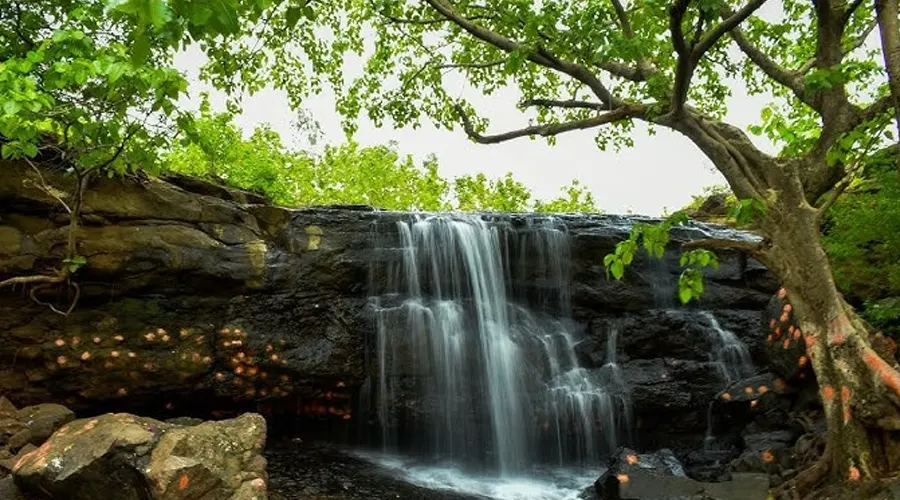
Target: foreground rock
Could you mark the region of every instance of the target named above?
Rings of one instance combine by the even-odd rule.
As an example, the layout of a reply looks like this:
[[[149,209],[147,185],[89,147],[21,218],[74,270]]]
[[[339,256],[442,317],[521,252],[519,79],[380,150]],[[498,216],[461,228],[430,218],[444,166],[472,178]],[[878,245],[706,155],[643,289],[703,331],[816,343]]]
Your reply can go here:
[[[17,409],[6,397],[0,397],[0,479],[4,478],[12,469],[17,460],[40,445],[55,432],[64,425],[74,420],[75,416],[73,412],[64,406],[48,403]],[[0,494],[0,499],[6,498]]]
[[[100,498],[114,498],[118,500],[190,500],[194,499],[263,500],[267,499],[265,461],[262,456],[266,435],[266,426],[263,417],[255,414],[246,414],[234,419],[183,427],[129,414],[108,414],[93,418],[76,420],[62,427],[39,448],[19,458],[12,467],[16,482],[24,493],[42,493],[56,500],[92,500]]]
[[[661,450],[654,453],[641,454],[629,449],[621,449],[617,456],[611,459],[608,468],[595,484],[592,491],[586,491],[582,498],[590,499],[617,500],[766,500],[768,493],[769,480],[765,475],[755,474],[734,474],[732,480],[718,483],[704,483],[687,477],[682,466],[670,450]]]

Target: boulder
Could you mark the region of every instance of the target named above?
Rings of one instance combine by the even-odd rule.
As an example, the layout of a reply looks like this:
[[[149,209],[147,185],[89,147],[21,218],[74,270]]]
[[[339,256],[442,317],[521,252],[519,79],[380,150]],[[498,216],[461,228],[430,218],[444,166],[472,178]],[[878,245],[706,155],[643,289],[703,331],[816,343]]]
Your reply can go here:
[[[652,453],[641,454],[629,449],[623,449],[608,463],[608,468],[594,485],[594,498],[608,500],[766,500],[768,493],[769,480],[765,475],[755,474],[734,474],[730,481],[714,483],[704,483],[687,477],[681,464],[670,450],[662,450]],[[591,498],[588,494],[581,498]]]
[[[257,414],[246,414],[234,419],[182,427],[128,414],[107,414],[95,418],[76,420],[62,427],[39,448],[19,458],[12,468],[17,483],[24,492],[43,492],[56,499],[85,500],[100,498],[113,498],[125,500],[214,498],[237,500],[266,499],[265,461],[261,455],[266,435],[265,421]]]
[[[68,408],[58,404],[47,403],[26,407],[17,411],[17,419],[25,425],[30,434],[30,438],[28,442],[35,445],[40,445],[62,426],[74,420],[75,416],[74,412]]]
[[[781,289],[778,293],[772,296],[763,314],[763,320],[765,327],[765,352],[767,365],[788,382],[795,383],[811,380],[814,375],[806,351],[806,346],[804,334],[794,319],[793,308],[787,298],[785,290]]]

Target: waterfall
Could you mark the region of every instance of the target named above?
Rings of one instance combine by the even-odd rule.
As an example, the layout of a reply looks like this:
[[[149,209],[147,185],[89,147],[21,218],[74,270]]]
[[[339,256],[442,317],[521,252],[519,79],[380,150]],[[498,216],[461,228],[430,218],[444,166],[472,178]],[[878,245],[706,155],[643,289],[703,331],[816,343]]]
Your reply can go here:
[[[710,354],[710,359],[718,370],[723,382],[723,389],[735,382],[755,374],[755,369],[747,346],[731,331],[723,328],[713,314],[707,311],[703,311],[699,314],[708,322],[713,332],[712,339],[712,350]],[[713,430],[713,413],[715,401],[711,401],[707,410],[707,427],[704,442],[704,448],[708,450],[715,441],[715,436]]]
[[[711,361],[715,363],[721,374],[726,386],[738,380],[754,375],[755,371],[748,348],[734,333],[721,327],[718,321],[713,314],[707,311],[699,313],[706,319],[713,331],[713,348],[711,354]]]
[[[418,217],[396,223],[396,233],[388,231],[375,238],[382,258],[376,260],[370,287],[377,332],[378,414],[386,448],[410,450],[432,459],[485,468],[497,468],[504,473],[522,471],[535,463],[580,464],[596,463],[607,453],[614,450],[629,420],[627,394],[615,361],[615,332],[610,332],[608,363],[594,374],[578,365],[574,347],[577,331],[570,318],[570,248],[565,228],[552,218],[532,218],[518,228],[506,221],[487,221],[478,216],[444,215]]]

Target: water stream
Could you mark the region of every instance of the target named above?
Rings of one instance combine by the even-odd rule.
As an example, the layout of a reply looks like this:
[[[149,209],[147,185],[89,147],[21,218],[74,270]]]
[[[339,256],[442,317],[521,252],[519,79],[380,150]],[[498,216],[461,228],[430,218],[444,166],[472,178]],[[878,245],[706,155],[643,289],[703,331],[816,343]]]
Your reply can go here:
[[[371,299],[377,325],[378,413],[385,451],[419,458],[446,470],[467,471],[474,478],[488,473],[510,480],[533,473],[536,467],[591,468],[594,479],[602,459],[628,436],[631,417],[628,394],[615,358],[617,330],[610,328],[606,365],[592,372],[578,365],[574,347],[580,334],[570,317],[570,249],[565,227],[551,218],[533,218],[517,228],[502,220],[489,222],[477,216],[422,216],[398,223],[394,231],[384,228],[376,239],[383,256],[373,270]]]

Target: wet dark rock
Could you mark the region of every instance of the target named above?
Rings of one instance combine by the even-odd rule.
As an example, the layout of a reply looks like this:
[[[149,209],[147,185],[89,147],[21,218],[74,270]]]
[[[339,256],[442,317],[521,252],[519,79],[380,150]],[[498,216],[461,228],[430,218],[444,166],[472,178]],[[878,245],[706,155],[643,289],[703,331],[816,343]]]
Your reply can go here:
[[[177,415],[224,416],[251,410],[273,415],[330,419],[332,427],[355,423],[354,402],[368,376],[376,373],[373,322],[366,305],[369,285],[385,278],[369,272],[372,261],[399,258],[395,253],[373,250],[373,228],[389,242],[397,239],[396,221],[410,218],[410,214],[355,207],[291,210],[264,204],[259,197],[195,179],[178,177],[169,179],[96,179],[86,194],[78,250],[89,262],[78,274],[82,295],[77,308],[65,319],[7,289],[0,293],[0,391],[20,406],[57,400],[80,412],[126,411],[165,418]],[[670,253],[661,262],[639,256],[622,281],[607,280],[601,257],[627,236],[630,225],[647,218],[559,215],[571,237],[574,320],[593,329],[578,354],[596,367],[603,363],[603,322],[622,315],[622,360],[675,358],[701,363],[707,354],[704,326],[691,312],[626,314],[652,307],[675,306],[675,284],[679,271],[677,251],[683,242],[698,238],[748,238],[730,229],[694,224],[673,231]],[[32,171],[19,163],[4,162],[0,193],[0,278],[58,266],[65,236],[65,217],[58,217],[58,202],[28,183]],[[759,277],[769,275],[758,263],[736,252],[721,252],[719,270],[709,272],[703,308],[760,310],[775,289]],[[662,393],[676,406],[692,413],[686,419],[695,424],[710,388],[701,376],[699,385],[660,387],[644,383],[645,402]],[[515,231],[528,231],[529,215],[484,215]],[[543,284],[529,282],[529,272],[512,277],[527,294],[541,294]],[[45,180],[66,190],[71,179],[48,171]],[[43,300],[60,301],[66,298],[49,290]]]
[[[16,485],[12,476],[0,479],[0,499],[7,500],[26,500]]]
[[[269,491],[271,500],[305,500],[315,498],[338,498],[348,500],[366,500],[395,498],[417,500],[488,500],[484,498],[447,491],[431,490],[411,484],[397,477],[396,471],[390,471],[328,445],[316,443],[297,443],[279,442],[267,449],[265,455],[267,459],[270,478]]]
[[[66,407],[58,404],[49,403],[39,404],[40,405],[28,406],[17,411],[17,419],[25,425],[30,435],[28,442],[35,445],[39,445],[49,438],[53,433],[64,425],[75,419],[75,415],[73,411]]]
[[[771,369],[789,382],[794,383],[811,380],[814,376],[806,352],[806,344],[804,334],[794,319],[792,307],[783,291],[779,291],[776,295],[772,296],[763,313],[763,320],[765,331],[765,347],[766,363]]]
[[[646,500],[699,499],[732,500],[763,500],[767,497],[769,480],[765,475],[735,474],[726,482],[705,483],[687,477],[684,467],[670,450],[661,450],[651,453],[642,454],[629,449],[622,449],[610,462],[608,468],[594,485],[594,497],[585,494],[581,498],[597,498],[605,500]]]

